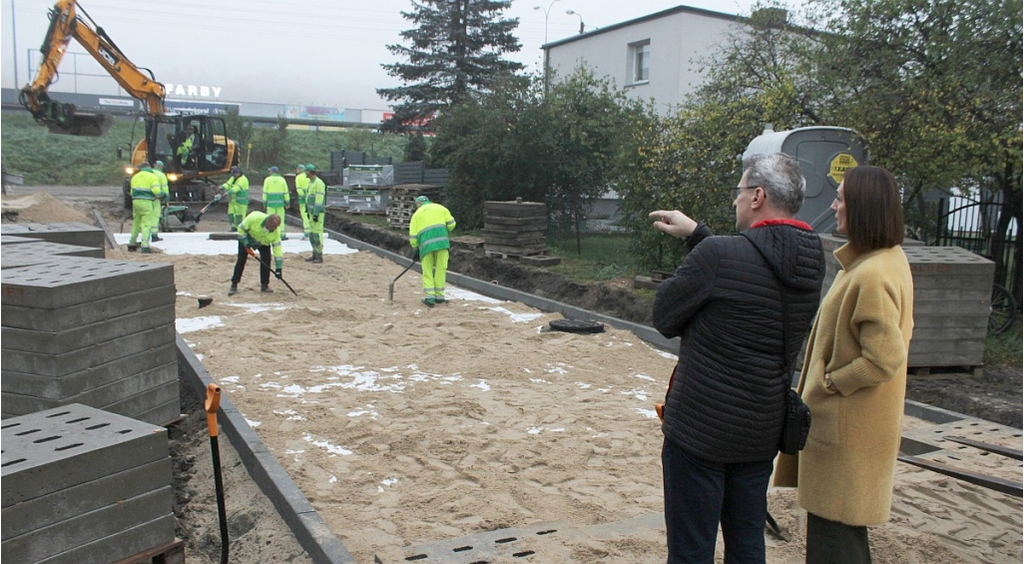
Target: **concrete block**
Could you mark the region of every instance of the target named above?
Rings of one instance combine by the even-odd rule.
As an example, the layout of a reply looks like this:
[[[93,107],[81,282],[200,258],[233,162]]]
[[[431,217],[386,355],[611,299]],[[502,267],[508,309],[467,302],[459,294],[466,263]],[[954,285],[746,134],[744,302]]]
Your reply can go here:
[[[19,236],[15,235],[0,235],[0,245],[14,245],[18,244],[25,243],[39,242],[39,239],[30,237]],[[6,249],[3,251],[6,252]]]
[[[0,510],[3,524],[1,537],[4,541],[62,521],[71,516],[82,515],[125,500],[165,487],[173,482],[171,461],[168,457],[93,480],[89,482],[26,501]]]
[[[176,290],[174,284],[135,290],[119,295],[52,310],[43,310],[33,307],[10,305],[5,302],[0,307],[0,324],[5,327],[57,332],[98,322],[136,312],[174,304]]]
[[[179,391],[178,380],[176,379],[137,394],[111,403],[102,407],[106,411],[119,414],[138,419],[137,414],[145,412],[156,406],[160,406],[179,399]],[[160,423],[150,422],[154,424]]]
[[[107,564],[129,558],[154,547],[168,544],[174,540],[175,519],[173,515],[166,515],[152,521],[135,526],[105,538],[97,540],[38,562],[37,564],[65,564],[69,562],[76,564]]]
[[[4,348],[0,349],[4,371],[8,370],[46,376],[59,377],[107,363],[122,357],[174,343],[175,329],[173,325],[165,325],[106,341],[100,342],[75,350],[53,354],[14,350]]]
[[[100,248],[49,242],[38,239],[34,244],[24,244],[12,245],[4,250],[0,257],[0,268],[4,269],[41,264],[57,260],[53,257],[73,256],[100,259],[105,258],[104,250]]]
[[[0,228],[0,234],[34,238],[52,242],[93,247],[103,250],[105,242],[105,235],[102,229],[80,222],[70,222],[66,223],[42,224],[35,223],[3,224]]]
[[[92,367],[66,375],[58,376],[39,375],[3,369],[0,373],[0,384],[4,393],[9,393],[55,399],[73,396],[93,388],[99,387],[176,362],[176,348],[173,344],[163,346],[118,358],[108,363]],[[15,406],[4,402],[3,409],[5,413],[12,413]]]
[[[3,445],[0,478],[3,482],[1,507],[7,507],[162,459],[169,455],[166,429],[87,406],[74,404],[5,420],[0,428],[0,439]]]
[[[3,304],[44,309],[56,309],[121,295],[128,288],[150,288],[173,285],[173,266],[169,264],[156,264],[127,261],[104,260],[75,257],[67,257],[58,262],[17,268],[6,269],[0,287],[0,300]]]
[[[172,487],[168,485],[82,514],[71,516],[53,524],[33,530],[0,542],[3,559],[9,558],[14,562],[38,562],[57,555],[68,552],[86,544],[109,537],[133,526],[151,521],[172,513],[173,495]]]
[[[110,409],[111,406],[173,383],[177,393],[177,365],[168,364],[136,374],[131,373],[120,379],[100,386],[92,387],[73,395],[54,394],[50,396],[34,396],[18,390],[11,391],[6,389],[0,393],[6,413],[25,414],[75,403],[98,408],[134,418],[143,409]],[[159,405],[171,399],[161,396],[156,399]]]
[[[165,426],[178,419],[182,414],[180,403],[178,397],[163,404],[155,406],[138,414],[134,418],[145,422],[152,423],[156,425]]]
[[[4,327],[0,328],[0,333],[4,349],[53,354],[76,350],[100,342],[104,342],[146,330],[168,325],[173,326],[175,321],[175,311],[173,303],[144,310],[61,331],[41,331]]]

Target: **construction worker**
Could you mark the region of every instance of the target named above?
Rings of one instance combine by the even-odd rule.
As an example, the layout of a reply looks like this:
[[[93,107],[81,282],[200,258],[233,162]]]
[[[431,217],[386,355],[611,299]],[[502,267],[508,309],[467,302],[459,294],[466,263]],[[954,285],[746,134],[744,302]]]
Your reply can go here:
[[[163,241],[158,235],[160,230],[163,217],[163,213],[164,207],[169,203],[169,185],[167,177],[164,171],[164,163],[158,159],[154,164],[152,172],[157,178],[159,182],[159,193],[153,203],[154,207],[151,230],[151,242]]]
[[[157,176],[153,174],[149,162],[143,162],[140,167],[139,171],[132,176],[130,184],[133,203],[133,218],[131,235],[128,247],[130,251],[134,250],[138,245],[137,241],[140,234],[142,238],[141,245],[143,253],[150,253],[151,222],[154,211],[154,203],[160,190],[159,186],[160,182]]]
[[[181,167],[185,166],[193,149],[198,143],[198,137],[193,126],[188,126],[186,136],[177,148],[176,153]]]
[[[414,200],[417,208],[411,219],[409,228],[410,242],[413,248],[413,258],[419,256],[422,269],[422,281],[425,298],[421,301],[430,308],[436,303],[445,303],[444,294],[450,244],[448,233],[455,228],[456,223],[449,210],[440,204],[432,203],[428,197],[420,195]]]
[[[323,244],[324,224],[326,213],[326,187],[324,181],[317,176],[316,168],[312,163],[304,166],[308,186],[306,192],[306,200],[303,206],[309,215],[309,238],[312,248],[312,256],[305,260],[317,264],[323,263]]]
[[[285,211],[290,202],[290,195],[286,180],[280,175],[278,167],[272,166],[268,170],[271,174],[264,180],[262,198],[268,215],[274,214],[280,216],[281,224],[282,240],[288,239],[285,233]]]
[[[248,257],[248,248],[259,252],[261,292],[270,293],[274,292],[269,287],[271,253],[273,254],[275,266],[275,275],[279,280],[282,276],[283,254],[280,235],[282,227],[281,218],[277,215],[255,211],[248,214],[237,228],[238,238],[238,252],[228,296],[232,296],[237,293],[237,286],[241,279]]]
[[[228,206],[227,211],[232,230],[236,230],[246,215],[248,206],[249,190],[249,181],[237,165],[231,168],[231,177],[219,187],[226,192],[228,197]]]
[[[303,225],[303,237],[300,239],[304,241],[310,239],[310,221],[307,212],[306,196],[309,183],[309,178],[306,174],[306,166],[301,164],[296,167],[295,185],[299,210]]]

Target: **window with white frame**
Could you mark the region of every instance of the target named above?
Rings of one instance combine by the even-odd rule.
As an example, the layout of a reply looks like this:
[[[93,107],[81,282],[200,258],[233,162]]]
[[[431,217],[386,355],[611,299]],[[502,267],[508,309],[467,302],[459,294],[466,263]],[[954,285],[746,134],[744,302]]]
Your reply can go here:
[[[630,82],[633,84],[649,82],[650,50],[650,39],[634,43],[629,45],[630,53]]]

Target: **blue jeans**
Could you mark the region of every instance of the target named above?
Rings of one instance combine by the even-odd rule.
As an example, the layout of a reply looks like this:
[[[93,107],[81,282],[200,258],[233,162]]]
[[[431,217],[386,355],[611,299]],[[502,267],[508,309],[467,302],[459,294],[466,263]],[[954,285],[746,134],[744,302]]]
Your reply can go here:
[[[663,445],[662,458],[664,482],[665,512],[669,564],[713,564],[717,534],[720,522],[725,546],[725,564],[763,564],[765,560],[764,532],[767,512],[766,494],[772,469],[772,460],[744,463],[717,463],[694,456],[666,438]]]

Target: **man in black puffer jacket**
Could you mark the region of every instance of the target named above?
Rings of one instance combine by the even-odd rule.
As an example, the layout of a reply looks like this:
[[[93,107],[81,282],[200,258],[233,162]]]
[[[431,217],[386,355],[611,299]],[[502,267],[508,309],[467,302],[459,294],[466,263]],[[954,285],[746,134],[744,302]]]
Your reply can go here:
[[[825,265],[821,241],[808,224],[794,219],[803,202],[806,184],[795,158],[778,153],[746,159],[733,204],[736,210],[737,236],[713,236],[709,229],[678,211],[655,211],[650,214],[656,229],[686,240],[689,250],[682,266],[658,287],[653,314],[654,325],[666,338],[680,337],[679,359],[670,382],[663,411],[664,444],[662,454],[669,563],[712,562],[720,520],[727,563],[764,563],[765,557],[764,530],[767,512],[766,493],[782,425],[786,391],[790,386],[795,359],[818,306]]]

